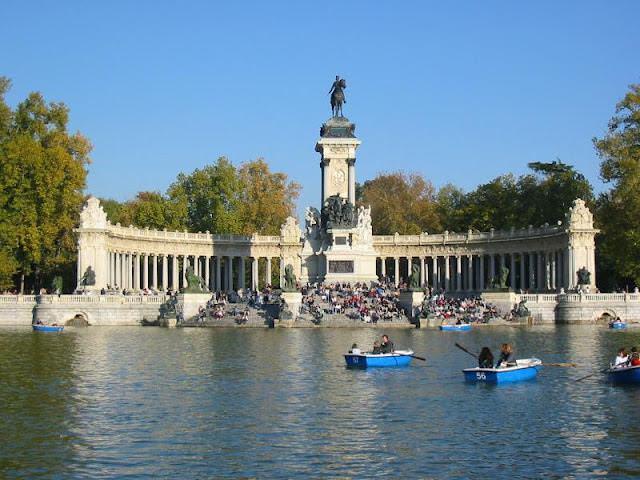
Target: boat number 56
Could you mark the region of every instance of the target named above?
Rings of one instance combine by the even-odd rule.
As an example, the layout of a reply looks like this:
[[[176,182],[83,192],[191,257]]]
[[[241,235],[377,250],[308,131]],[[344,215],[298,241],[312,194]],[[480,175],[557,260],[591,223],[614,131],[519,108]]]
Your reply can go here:
[[[483,372],[477,372],[476,375],[477,379],[480,380],[486,380],[486,374]]]

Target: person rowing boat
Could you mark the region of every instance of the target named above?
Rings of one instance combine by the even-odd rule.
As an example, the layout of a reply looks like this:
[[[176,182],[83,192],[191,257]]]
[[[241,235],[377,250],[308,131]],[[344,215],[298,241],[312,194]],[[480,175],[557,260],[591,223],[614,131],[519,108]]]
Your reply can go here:
[[[499,359],[496,363],[495,368],[505,368],[511,366],[515,366],[516,364],[512,345],[508,343],[503,343],[501,346]]]

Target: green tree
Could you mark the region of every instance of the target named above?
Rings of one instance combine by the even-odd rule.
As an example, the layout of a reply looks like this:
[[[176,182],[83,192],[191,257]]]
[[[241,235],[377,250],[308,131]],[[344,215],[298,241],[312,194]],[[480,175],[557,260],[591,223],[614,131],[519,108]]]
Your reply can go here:
[[[624,286],[630,282],[640,286],[640,84],[634,84],[616,107],[616,112],[609,124],[606,134],[601,138],[594,138],[593,142],[601,160],[600,173],[603,180],[612,186],[610,190],[600,195],[597,207],[597,220],[602,232],[599,244],[599,259],[605,270],[614,275],[609,281],[609,286]]]
[[[185,228],[187,224],[187,219],[183,209],[179,208],[176,203],[167,198],[158,192],[139,192],[133,200],[126,202],[122,204],[119,213],[119,222],[123,225],[133,225],[143,228],[157,229],[180,230]]]
[[[362,204],[371,205],[374,234],[392,234],[396,232],[403,234],[418,234],[424,231],[439,231],[441,226],[435,199],[435,190],[431,183],[418,173],[408,174],[400,172],[381,174],[374,179],[365,182],[362,189]]]
[[[4,96],[10,84],[5,78],[0,83],[0,164],[0,245],[4,245],[5,253],[14,259],[14,273],[20,277],[20,290],[24,291],[26,278],[31,276],[31,285],[35,288],[43,284],[42,279],[61,269],[75,258],[75,240],[73,229],[77,223],[82,203],[91,146],[88,140],[79,133],[72,134],[67,131],[68,109],[63,103],[46,103],[41,93],[32,93],[12,111],[5,103]]]

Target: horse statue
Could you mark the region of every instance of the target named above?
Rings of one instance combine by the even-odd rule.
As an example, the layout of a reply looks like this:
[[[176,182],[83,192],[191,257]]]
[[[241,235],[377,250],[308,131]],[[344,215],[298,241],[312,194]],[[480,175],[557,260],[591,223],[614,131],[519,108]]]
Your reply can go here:
[[[330,90],[331,98],[331,102],[332,112],[334,117],[343,117],[342,109],[343,103],[346,103],[346,99],[344,94],[344,90],[346,87],[346,81],[337,76]]]

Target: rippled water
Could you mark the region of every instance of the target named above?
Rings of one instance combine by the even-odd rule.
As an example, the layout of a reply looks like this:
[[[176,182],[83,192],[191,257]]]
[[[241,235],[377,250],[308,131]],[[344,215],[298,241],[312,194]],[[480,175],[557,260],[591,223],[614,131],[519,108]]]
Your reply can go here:
[[[486,329],[463,333],[445,333],[432,330],[390,331],[397,347],[410,347],[429,358],[426,364],[416,361],[409,368],[356,371],[344,369],[342,354],[353,341],[369,346],[382,331],[333,329],[198,329],[108,328],[68,329],[62,334],[37,334],[25,329],[0,329],[0,478],[221,478],[307,478],[348,477],[458,478],[632,476],[640,475],[640,427],[636,410],[640,400],[640,388],[611,387],[598,375],[575,384],[574,380],[606,365],[618,346],[640,344],[640,331],[619,332],[591,326]],[[474,364],[473,359],[454,347],[455,340],[474,350],[485,344],[495,348],[504,340],[515,343],[519,357],[538,356],[548,362],[577,362],[579,369],[545,367],[536,381],[499,387],[464,384],[461,369]]]

